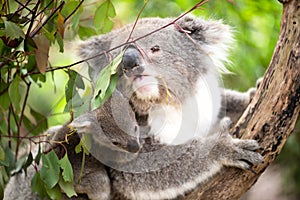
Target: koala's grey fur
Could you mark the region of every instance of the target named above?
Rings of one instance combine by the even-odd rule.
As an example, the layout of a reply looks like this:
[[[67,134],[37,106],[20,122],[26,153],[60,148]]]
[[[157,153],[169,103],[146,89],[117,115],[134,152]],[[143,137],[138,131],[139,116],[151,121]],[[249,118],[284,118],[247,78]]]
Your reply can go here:
[[[224,64],[227,60],[228,50],[232,41],[231,28],[220,21],[206,20],[198,18],[185,17],[175,24],[124,47],[124,55],[118,71],[119,81],[116,90],[110,99],[101,107],[76,118],[72,123],[57,130],[52,129],[55,140],[62,140],[69,131],[70,126],[76,129],[79,135],[90,134],[93,139],[92,144],[91,155],[87,157],[84,175],[80,184],[76,183],[80,169],[81,157],[72,150],[79,141],[78,135],[73,135],[67,148],[70,160],[73,165],[75,180],[75,189],[79,196],[71,199],[172,199],[185,194],[206,181],[212,176],[219,172],[223,166],[231,166],[249,170],[252,164],[258,164],[263,161],[263,157],[255,151],[260,148],[255,140],[242,140],[232,138],[228,130],[229,119],[222,117],[229,116],[236,121],[248,104],[254,93],[253,89],[243,93],[222,89],[219,85],[219,70],[225,70]],[[95,56],[126,41],[133,25],[129,25],[105,35],[92,38],[80,44],[80,55],[84,58],[96,57],[88,61],[91,79],[96,82],[99,72],[122,50],[118,49],[101,56]],[[26,198],[37,199],[36,195],[31,196],[28,182],[19,175],[12,178],[5,191],[5,200]],[[148,18],[139,21],[133,33],[132,38],[137,38],[170,22],[174,19]],[[165,120],[164,127],[160,127],[161,120]],[[55,152],[60,153],[65,150],[57,148]],[[33,174],[33,167],[31,169],[29,174]],[[178,139],[176,130],[180,133]]]

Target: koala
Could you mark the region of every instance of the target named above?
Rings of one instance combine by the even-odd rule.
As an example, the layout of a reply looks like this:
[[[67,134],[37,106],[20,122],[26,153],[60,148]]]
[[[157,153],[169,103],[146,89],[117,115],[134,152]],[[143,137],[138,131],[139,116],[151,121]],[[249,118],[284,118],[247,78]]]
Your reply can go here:
[[[94,37],[81,43],[79,47],[79,54],[83,59],[87,59],[91,80],[95,83],[101,70],[110,63],[112,59],[122,53],[122,60],[118,68],[118,81],[117,86],[111,97],[103,106],[80,116],[69,124],[61,127],[53,132],[55,138],[63,138],[71,127],[76,130],[78,134],[69,139],[71,144],[68,148],[69,157],[74,168],[75,181],[79,171],[78,167],[80,161],[72,151],[73,145],[79,142],[79,136],[86,134],[90,135],[92,139],[91,155],[86,159],[86,172],[82,178],[82,184],[75,183],[75,189],[79,196],[71,199],[175,199],[184,195],[207,181],[225,166],[240,168],[246,170],[250,170],[251,166],[263,162],[263,158],[257,151],[261,146],[254,140],[243,140],[234,138],[230,135],[229,128],[231,121],[235,122],[246,108],[255,92],[255,88],[244,93],[223,89],[220,85],[220,71],[226,71],[225,65],[233,39],[231,28],[220,21],[208,20],[187,16],[159,31],[144,37],[149,32],[172,22],[173,18],[148,18],[139,20],[129,39],[133,24],[128,25],[104,35]],[[5,189],[5,199],[10,199],[12,193]],[[13,186],[9,184],[7,188],[16,187],[22,187],[22,183]],[[13,181],[21,183],[22,179],[13,177]],[[57,154],[61,153],[64,149],[58,149]],[[17,197],[23,195],[19,193],[12,197]],[[123,44],[122,48],[113,48]]]

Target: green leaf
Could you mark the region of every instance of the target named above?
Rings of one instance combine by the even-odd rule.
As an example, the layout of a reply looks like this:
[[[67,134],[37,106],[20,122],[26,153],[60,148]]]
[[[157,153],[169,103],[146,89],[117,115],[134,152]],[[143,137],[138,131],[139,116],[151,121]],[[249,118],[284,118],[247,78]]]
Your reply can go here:
[[[48,129],[48,124],[47,117],[37,112],[32,108],[30,108],[30,113],[34,118],[36,122],[34,130],[31,130],[31,133],[35,135],[41,133],[46,130]]]
[[[81,2],[77,1],[66,1],[65,6],[64,4],[62,11],[61,9],[61,14],[65,17],[69,16],[76,8],[79,4]],[[79,10],[79,12],[82,11],[82,5],[78,8],[80,9],[77,9],[76,14]],[[71,16],[72,17],[74,14]]]
[[[114,89],[117,80],[116,77],[115,77],[111,79],[111,76],[117,73],[117,69],[122,60],[123,52],[122,52],[107,66],[101,71],[97,79],[95,86],[95,90],[92,101],[92,109],[98,108],[103,102],[103,100],[106,96],[107,99],[107,95],[106,94],[109,87],[112,82],[113,84],[110,89]]]
[[[80,15],[82,11],[77,11],[72,17],[70,21],[70,24],[71,30],[76,31],[78,27],[80,19]],[[80,10],[82,10],[81,8]]]
[[[10,102],[9,94],[6,92],[4,92],[0,97],[0,102],[1,102],[0,106],[3,110],[7,110],[9,108]]]
[[[58,183],[60,170],[59,164],[59,160],[57,156],[53,150],[46,154],[42,154],[42,160],[43,164],[40,172],[41,176],[41,177],[43,181],[47,187],[47,189],[51,189],[52,188]]]
[[[54,43],[55,41],[55,35],[54,37],[55,33],[56,32],[50,32],[46,29],[43,29],[44,33],[44,34],[51,43]]]
[[[48,196],[49,194],[50,199],[55,200],[61,200],[62,198],[62,194],[58,184],[56,185],[54,186],[56,187],[50,188],[52,189],[46,188],[47,192]]]
[[[82,152],[82,145],[81,141],[75,146],[75,151],[77,155],[78,153]]]
[[[25,175],[27,175],[27,168],[32,164],[33,160],[33,156],[31,152],[30,152],[25,163],[24,163],[23,167],[22,167],[25,172]]]
[[[69,78],[73,80],[74,81],[76,86],[78,87],[76,88],[84,89],[84,83],[82,78],[80,74],[79,75],[76,71],[72,70],[70,70],[68,71],[69,77]]]
[[[5,168],[4,167],[0,167],[0,186],[4,186],[8,181],[9,179],[9,177]]]
[[[44,199],[45,197],[49,197],[47,193],[47,191],[45,187],[45,185],[41,178],[41,176],[39,172],[36,172],[33,177],[31,181],[31,188],[32,192],[37,192],[40,198],[40,199]]]
[[[81,97],[77,91],[75,91],[73,92],[74,96],[72,97],[73,98],[69,100],[65,106],[64,111],[64,112],[68,112],[71,111],[71,108],[74,112],[74,109],[83,108],[81,109],[86,109],[86,106],[83,104],[87,103],[85,102],[84,101]]]
[[[6,147],[5,150],[5,160],[4,164],[5,163],[7,167],[7,171],[10,173],[14,168],[15,170],[15,157],[12,151],[9,147]]]
[[[74,90],[75,81],[72,77],[71,72],[69,78],[69,79],[65,87],[65,94],[66,102],[69,102],[75,94],[76,92],[76,90]]]
[[[60,34],[56,34],[56,40],[59,46],[59,52],[63,53],[64,51],[64,43],[62,38]]]
[[[96,35],[96,32],[94,28],[87,27],[83,26],[79,26],[78,30],[78,34],[80,38],[81,39],[83,40],[88,38],[94,35]]]
[[[68,73],[69,77],[69,79],[65,87],[65,95],[67,104],[65,108],[65,111],[70,110],[72,104],[72,107],[80,106],[84,103],[81,98],[76,89],[77,88],[84,89],[85,87],[83,80],[80,74],[73,70],[69,70],[65,72]],[[73,101],[72,99],[73,97]]]
[[[37,163],[38,166],[39,164],[42,153],[41,152],[41,147],[39,143],[39,145],[38,152],[34,160],[35,160],[35,163]]]
[[[18,113],[20,110],[20,103],[21,97],[19,87],[19,83],[23,80],[17,75],[13,80],[10,85],[8,89],[8,92],[10,99],[16,110]]]
[[[116,16],[115,8],[110,0],[107,0],[103,3],[96,9],[94,17],[94,25],[96,29],[97,33],[106,33],[112,30],[113,24],[114,24],[111,20],[110,18],[112,18]]]
[[[21,158],[20,157],[16,163],[15,170],[14,168],[14,173],[16,173],[21,172],[19,171],[23,168],[22,167],[24,164],[27,157],[25,153]]]
[[[73,171],[72,166],[68,158],[68,156],[66,153],[63,158],[60,161],[59,159],[60,168],[63,170],[62,173],[63,180],[67,182],[73,182]]]
[[[0,161],[4,161],[5,159],[5,152],[1,145],[0,146]]]
[[[64,180],[61,176],[59,180],[59,185],[63,192],[70,198],[73,196],[77,196],[76,191],[75,193],[73,182],[68,182],[64,181]]]
[[[31,37],[29,37],[25,39],[24,42],[24,50],[27,52],[34,51],[34,49],[38,48],[34,41]]]
[[[36,63],[35,56],[34,54],[32,55],[28,55],[27,64],[26,62],[26,67],[27,71],[32,71],[36,69]],[[31,76],[36,83],[37,80],[38,79],[33,77],[39,77],[37,76],[31,75],[33,76]],[[40,75],[38,74],[37,74],[35,75]]]
[[[107,101],[112,94],[116,87],[117,86],[118,76],[119,75],[116,74],[112,75],[110,79],[110,83],[103,98],[96,98],[93,100],[92,101],[92,109],[94,109],[99,108],[102,104],[103,106],[103,103]]]
[[[16,24],[12,22],[8,21],[4,21],[5,27],[5,31],[6,37],[10,38],[12,41],[12,39],[25,38],[25,35],[21,28]]]
[[[75,151],[77,154],[81,152],[83,149],[84,154],[89,155],[90,150],[92,146],[91,139],[91,135],[87,134],[83,134],[80,141],[78,145],[76,145],[75,150]]]

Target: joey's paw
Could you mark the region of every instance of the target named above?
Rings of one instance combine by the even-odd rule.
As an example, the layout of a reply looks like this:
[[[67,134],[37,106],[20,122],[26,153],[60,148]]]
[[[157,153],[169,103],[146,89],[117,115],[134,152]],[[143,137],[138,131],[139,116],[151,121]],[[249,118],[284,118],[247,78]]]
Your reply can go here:
[[[243,169],[249,169],[254,165],[256,165],[262,163],[264,159],[262,155],[255,151],[261,148],[256,140],[249,140],[233,139],[232,147],[232,151],[228,155],[227,159],[225,160],[224,164],[228,166],[232,166],[237,167]]]
[[[84,113],[86,114],[81,115],[73,120],[68,126],[71,129],[75,130],[79,133],[92,133],[96,130],[99,125],[99,124],[96,117],[93,113]]]
[[[221,133],[225,134],[229,134],[227,133],[229,129],[232,124],[232,122],[230,118],[228,117],[224,117],[220,122],[220,127]]]

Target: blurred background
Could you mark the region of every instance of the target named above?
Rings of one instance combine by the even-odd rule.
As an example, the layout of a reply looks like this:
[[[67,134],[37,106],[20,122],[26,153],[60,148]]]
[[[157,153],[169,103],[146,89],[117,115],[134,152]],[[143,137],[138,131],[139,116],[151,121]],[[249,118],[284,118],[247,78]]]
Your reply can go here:
[[[261,1],[243,0],[212,0],[191,13],[194,15],[206,18],[221,19],[234,28],[236,43],[232,50],[231,57],[232,64],[226,67],[233,73],[224,75],[223,79],[225,87],[241,91],[245,91],[250,87],[255,86],[256,80],[263,75],[270,62],[279,33],[282,10],[282,5],[276,0]],[[257,183],[258,187],[254,187],[243,199],[277,200],[288,199],[300,199],[300,127],[298,123],[294,133],[289,139],[282,152],[275,163]],[[65,95],[65,87],[69,78],[64,71],[54,71],[54,75],[49,73],[45,76],[47,80],[54,80],[32,85],[28,101],[29,105],[43,115],[47,117],[48,126],[61,125],[70,119],[70,114],[65,111],[66,102]],[[79,14],[71,19],[71,23],[67,26],[64,33],[64,53],[59,52],[59,45],[56,43],[50,47],[50,56],[49,58],[51,66],[64,66],[73,63],[77,61],[75,44],[80,40],[86,39],[93,35],[101,33],[95,26],[95,21],[94,17],[98,7],[105,1],[86,0],[83,3]],[[176,17],[193,7],[199,1],[191,0],[149,0],[140,17]],[[128,23],[134,22],[145,1],[141,0],[137,1],[127,0],[110,0],[115,9],[116,16],[111,18],[113,25],[113,29],[118,28]],[[86,71],[85,66],[75,66],[75,71]],[[77,1],[66,1],[71,7],[72,2],[79,2]]]

